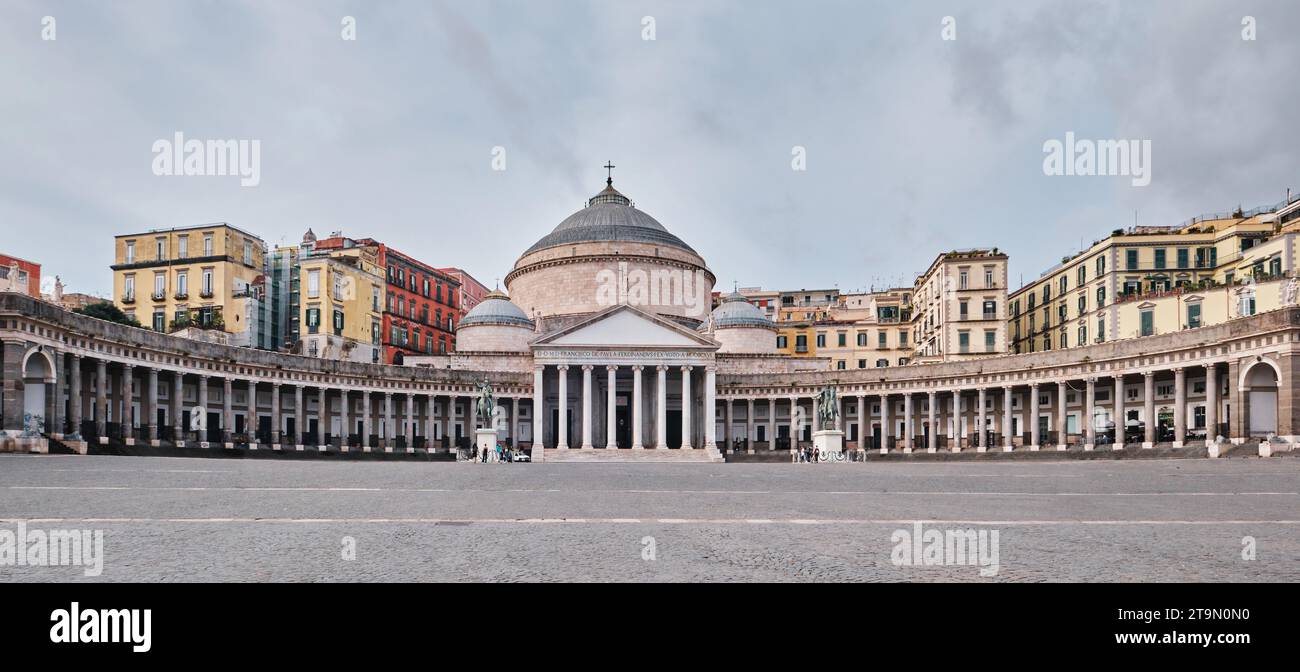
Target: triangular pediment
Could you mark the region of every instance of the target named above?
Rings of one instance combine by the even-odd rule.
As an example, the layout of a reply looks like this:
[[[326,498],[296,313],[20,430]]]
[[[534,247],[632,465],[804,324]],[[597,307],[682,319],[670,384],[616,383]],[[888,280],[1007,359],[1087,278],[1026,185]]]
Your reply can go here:
[[[614,347],[618,348],[639,347],[694,348],[716,349],[719,344],[684,326],[626,305],[619,305],[607,309],[585,320],[534,341],[534,346],[595,347]]]

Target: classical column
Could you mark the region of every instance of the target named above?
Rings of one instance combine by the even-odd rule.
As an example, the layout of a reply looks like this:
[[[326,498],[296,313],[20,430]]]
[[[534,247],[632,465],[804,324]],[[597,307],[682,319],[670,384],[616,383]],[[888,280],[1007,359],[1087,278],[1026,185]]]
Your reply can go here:
[[[705,387],[704,391],[705,421],[705,434],[704,439],[706,448],[716,449],[716,371],[714,366],[705,366]]]
[[[888,454],[889,446],[889,441],[892,436],[893,427],[892,424],[892,409],[890,406],[889,395],[882,393],[880,396],[881,414],[881,439],[879,450],[882,455]]]
[[[81,437],[82,409],[84,401],[81,370],[82,366],[82,355],[73,354],[71,358],[71,366],[69,374],[70,382],[68,395],[69,403],[69,421],[71,425],[70,436],[75,437]]]
[[[455,449],[452,425],[454,412],[455,399],[455,395],[448,394],[444,407],[444,413],[442,419],[442,436],[447,441],[449,451],[454,452]],[[539,435],[538,442],[542,441]]]
[[[582,423],[582,440],[581,449],[589,450],[594,448],[592,441],[592,365],[582,365],[583,392]]]
[[[372,434],[372,422],[371,395],[369,390],[362,390],[362,435],[359,441],[361,445],[363,452],[371,451],[370,438]]]
[[[425,434],[425,446],[426,452],[434,452],[434,447],[435,421],[434,417],[435,403],[435,395],[431,393],[425,394],[425,415],[424,422]],[[346,430],[344,434],[346,437]],[[515,405],[517,407],[517,401]]]
[[[936,422],[936,391],[929,391],[927,395],[928,432],[927,449],[927,453],[933,453],[937,451],[938,429]]]
[[[1126,422],[1124,406],[1124,373],[1114,375],[1113,420],[1113,450],[1122,450],[1126,437]]]
[[[349,396],[349,390],[345,387],[339,389],[340,405],[340,422],[341,428],[340,435],[340,452],[348,452],[351,430],[351,412]]]
[[[327,437],[332,434],[332,411],[329,396],[329,389],[325,387],[317,387],[318,429],[316,439],[318,448],[322,453],[326,450],[333,436],[327,442]]]
[[[172,418],[173,443],[179,446],[184,442],[183,406],[183,373],[176,371],[171,374],[173,383],[170,402],[170,411]]]
[[[1030,400],[1030,416],[1028,421],[1030,426],[1031,440],[1030,451],[1039,451],[1041,439],[1040,425],[1039,421],[1040,411],[1039,382],[1031,383],[1029,390]]]
[[[1173,447],[1182,448],[1186,439],[1186,406],[1187,402],[1186,393],[1186,373],[1184,367],[1178,367],[1174,369],[1175,375],[1175,401],[1174,412],[1175,434]]]
[[[1003,386],[1003,405],[1002,426],[1001,430],[1003,437],[1003,452],[1010,452],[1013,450],[1012,421],[1013,399],[1013,391],[1012,386]]]
[[[986,401],[986,392],[985,388],[979,388],[977,394],[977,402],[978,406],[977,415],[977,425],[976,438],[977,452],[986,452],[988,448],[987,434]]]
[[[1156,422],[1155,413],[1154,384],[1155,372],[1149,371],[1144,373],[1144,439],[1143,448],[1153,448],[1156,441]]]
[[[192,410],[192,415],[198,414],[202,416],[198,418],[196,425],[200,427],[197,439],[201,444],[209,441],[209,436],[207,423],[209,398],[209,386],[210,380],[208,375],[198,375],[198,387],[197,400],[198,408]]]
[[[150,366],[147,376],[148,389],[147,396],[148,406],[145,420],[146,438],[151,444],[159,440],[160,436],[157,420],[158,398],[158,379],[159,369]]]
[[[416,413],[416,394],[409,392],[405,393],[404,415],[404,419],[407,442],[406,453],[414,453],[415,449],[415,442],[418,425],[418,417]]]
[[[616,386],[617,366],[610,365],[606,367],[607,373],[606,433],[606,449],[618,449],[616,429],[617,418],[616,411]]]
[[[657,398],[656,413],[656,449],[667,449],[666,413],[667,398],[666,394],[667,384],[667,366],[657,366],[656,393]]]
[[[777,407],[777,397],[769,397],[769,412],[770,410],[768,440],[769,450],[774,450],[776,447],[776,441],[778,434]]]
[[[543,435],[544,427],[543,423],[544,405],[544,365],[535,365],[533,375],[533,418],[532,445],[533,443],[532,459],[539,460],[543,457],[544,445]]]
[[[632,449],[644,449],[642,434],[643,430],[642,385],[642,373],[644,366],[634,364],[633,369],[632,428]]]
[[[799,405],[797,396],[791,396],[789,399],[790,406],[789,413],[789,426],[788,430],[790,442],[790,452],[797,451],[799,438],[798,435],[798,425],[801,424],[797,419],[799,415]]]
[[[135,438],[134,427],[135,422],[133,418],[134,414],[133,406],[135,393],[134,388],[134,366],[125,363],[120,381],[121,390],[119,401],[121,408],[120,422],[123,429],[123,434],[126,445],[134,445]]]
[[[755,449],[756,435],[755,420],[754,416],[755,410],[755,405],[753,397],[746,400],[746,443],[747,453],[752,454]]]
[[[1217,373],[1216,364],[1205,364],[1206,374],[1206,443],[1207,447],[1214,445],[1217,437],[1219,387],[1217,381]]]
[[[951,427],[951,452],[961,452],[961,407],[960,402],[961,392],[955,389],[952,393],[952,414],[949,423]]]
[[[223,407],[223,417],[222,438],[223,444],[228,444],[227,447],[233,447],[234,419],[232,396],[233,398],[232,380],[227,376],[223,381],[222,399]],[[255,390],[250,382],[249,387],[249,399],[255,399]],[[254,422],[255,418],[246,418],[246,423]]]
[[[869,415],[867,412],[865,397],[863,394],[858,394],[856,398],[857,418],[857,429],[856,442],[858,451],[865,451],[865,435],[870,423]]]
[[[1065,381],[1059,381],[1057,385],[1058,394],[1057,407],[1058,450],[1066,450],[1068,446],[1068,438],[1067,429],[1068,425],[1067,402],[1067,385]]]
[[[682,375],[682,397],[681,404],[682,430],[681,449],[690,449],[693,447],[691,443],[692,438],[691,425],[691,397],[690,380],[691,366],[682,366],[680,370]]]
[[[96,397],[95,420],[96,433],[102,443],[106,442],[106,427],[108,403],[107,391],[108,385],[107,362],[99,358],[96,363]]]
[[[569,367],[566,365],[559,365],[557,369],[559,376],[558,421],[556,430],[557,436],[557,449],[568,449],[567,422],[567,372]]]
[[[913,409],[913,392],[906,392],[904,398],[904,412],[905,416],[904,421],[904,452],[910,454],[913,449],[914,426]]]
[[[734,399],[730,397],[725,397],[721,400],[723,404],[723,410],[722,417],[724,426],[723,429],[723,435],[724,445],[728,451],[733,449],[734,445],[733,436],[733,413]]]
[[[272,412],[272,426],[271,441],[273,449],[279,449],[281,441],[283,424],[281,414],[281,387],[279,383],[272,383],[272,397],[271,402]]]
[[[395,441],[393,418],[393,401],[391,392],[384,392],[383,419],[383,435],[380,440],[380,442],[385,452],[392,452]]]
[[[303,390],[302,385],[294,385],[294,407],[295,429],[292,439],[294,444],[299,451],[303,449],[304,437],[306,433],[306,417]]]
[[[1085,391],[1085,399],[1082,422],[1084,429],[1084,449],[1089,451],[1094,449],[1095,443],[1095,377],[1090,377],[1086,379]]]

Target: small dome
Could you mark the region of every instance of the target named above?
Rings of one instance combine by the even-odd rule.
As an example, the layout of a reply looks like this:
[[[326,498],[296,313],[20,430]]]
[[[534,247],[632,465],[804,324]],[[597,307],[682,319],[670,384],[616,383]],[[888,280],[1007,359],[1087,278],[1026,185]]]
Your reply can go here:
[[[486,298],[467,313],[461,320],[458,328],[488,324],[516,326],[532,329],[535,325],[520,308],[511,302],[505,294],[499,291],[492,291]]]
[[[315,243],[317,240],[317,236],[310,227],[304,235],[302,241],[303,244]]]
[[[774,329],[776,324],[765,315],[761,309],[751,304],[744,296],[737,292],[733,292],[723,298],[721,303],[711,314],[713,324],[715,328],[752,327]]]

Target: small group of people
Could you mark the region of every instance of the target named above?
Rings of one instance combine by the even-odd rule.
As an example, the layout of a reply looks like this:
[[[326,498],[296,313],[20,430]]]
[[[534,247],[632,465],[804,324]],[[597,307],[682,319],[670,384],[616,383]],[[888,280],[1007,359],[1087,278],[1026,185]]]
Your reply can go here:
[[[818,462],[821,457],[820,450],[815,447],[804,446],[797,449],[795,452],[793,462],[802,463]]]
[[[515,450],[511,447],[507,447],[498,442],[493,448],[481,451],[480,461],[484,463],[495,462],[500,462],[511,463],[515,461]]]

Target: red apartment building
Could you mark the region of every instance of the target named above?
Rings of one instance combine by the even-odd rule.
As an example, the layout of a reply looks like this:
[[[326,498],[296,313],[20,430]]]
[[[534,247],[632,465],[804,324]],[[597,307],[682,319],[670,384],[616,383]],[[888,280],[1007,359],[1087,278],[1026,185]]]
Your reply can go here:
[[[477,280],[467,272],[460,268],[448,267],[440,270],[457,280],[460,284],[460,303],[458,307],[461,317],[485,299],[491,290]]]
[[[442,354],[453,352],[455,348],[455,330],[461,318],[460,282],[451,275],[419,261],[373,239],[360,239],[357,244],[376,246],[378,263],[386,269],[387,286],[381,329],[384,363],[399,364],[405,355]]]
[[[26,294],[39,299],[41,295],[40,285],[41,281],[41,265],[8,255],[0,254],[0,291],[13,291]]]

